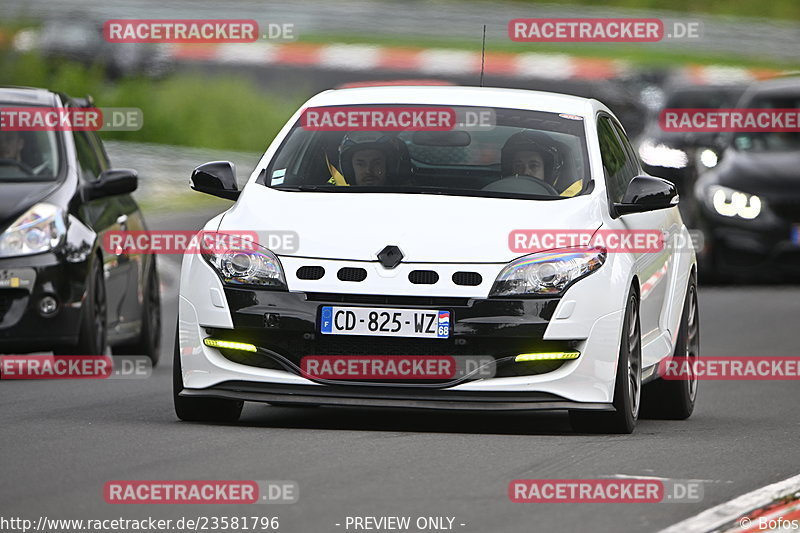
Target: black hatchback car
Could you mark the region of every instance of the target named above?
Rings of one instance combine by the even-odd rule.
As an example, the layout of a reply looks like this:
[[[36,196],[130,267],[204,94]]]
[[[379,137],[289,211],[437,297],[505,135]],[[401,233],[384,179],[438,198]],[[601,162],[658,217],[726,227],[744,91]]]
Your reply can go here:
[[[137,173],[133,170],[112,168],[99,137],[92,131],[12,131],[8,127],[0,129],[0,353],[23,353],[50,351],[60,354],[100,355],[110,345],[115,353],[146,355],[155,363],[159,354],[160,324],[160,291],[154,255],[130,255],[125,249],[106,250],[102,245],[104,233],[111,231],[147,231],[142,214],[130,194],[137,188]],[[68,109],[88,106],[87,101],[40,89],[26,88],[0,88],[0,109],[38,107]]]
[[[695,188],[695,207],[699,229],[703,229],[705,246],[698,258],[700,271],[713,278],[762,280],[794,278],[800,276],[800,131],[776,132],[759,131],[724,134],[719,145],[719,164],[698,178]],[[766,109],[800,109],[800,77],[764,81],[751,87],[742,97],[736,107]]]

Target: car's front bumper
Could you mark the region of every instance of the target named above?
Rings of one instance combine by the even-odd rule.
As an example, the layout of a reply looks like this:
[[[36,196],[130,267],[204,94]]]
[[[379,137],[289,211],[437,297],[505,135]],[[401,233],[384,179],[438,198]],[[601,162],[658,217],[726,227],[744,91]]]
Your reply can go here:
[[[51,350],[55,347],[74,344],[77,340],[81,316],[81,306],[86,286],[86,262],[68,263],[52,252],[30,256],[0,259],[0,353],[23,353]],[[55,299],[59,307],[55,313],[46,315],[39,311],[39,304],[46,295]]]

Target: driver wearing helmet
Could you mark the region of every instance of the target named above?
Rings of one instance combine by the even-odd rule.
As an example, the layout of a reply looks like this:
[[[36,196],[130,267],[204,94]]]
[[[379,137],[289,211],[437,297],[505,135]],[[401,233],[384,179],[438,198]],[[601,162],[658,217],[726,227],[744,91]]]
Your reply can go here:
[[[0,131],[0,159],[3,159],[22,162],[21,156],[24,145],[24,140],[20,134],[16,131],[6,130],[4,131]]]
[[[338,150],[340,171],[329,163],[328,165],[332,175],[329,183],[337,185],[376,186],[382,186],[397,180],[399,167],[400,153],[397,145],[399,141],[396,137],[377,132],[349,132],[343,137]]]
[[[501,150],[501,170],[503,176],[527,176],[539,179],[555,188],[561,196],[573,196],[582,190],[582,180],[569,182],[562,174],[564,159],[556,143],[546,134],[530,130],[524,130],[513,135],[506,141]]]

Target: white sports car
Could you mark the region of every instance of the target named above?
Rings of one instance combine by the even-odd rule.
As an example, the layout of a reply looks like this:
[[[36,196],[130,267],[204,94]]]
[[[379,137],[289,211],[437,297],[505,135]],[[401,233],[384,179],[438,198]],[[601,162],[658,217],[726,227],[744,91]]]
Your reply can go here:
[[[481,410],[568,410],[573,428],[586,432],[632,432],[641,411],[665,418],[687,418],[693,410],[698,385],[694,375],[666,380],[661,369],[672,358],[693,362],[700,354],[695,255],[692,247],[672,244],[691,241],[677,208],[678,196],[672,183],[644,174],[622,127],[609,109],[596,100],[551,93],[491,88],[407,86],[332,90],[313,97],[293,116],[271,144],[240,192],[230,162],[213,162],[196,168],[192,176],[192,189],[237,201],[230,209],[209,221],[203,230],[225,235],[251,231],[252,240],[228,246],[206,246],[183,257],[174,364],[174,404],[180,420],[237,421],[245,400],[284,405],[365,406]]]

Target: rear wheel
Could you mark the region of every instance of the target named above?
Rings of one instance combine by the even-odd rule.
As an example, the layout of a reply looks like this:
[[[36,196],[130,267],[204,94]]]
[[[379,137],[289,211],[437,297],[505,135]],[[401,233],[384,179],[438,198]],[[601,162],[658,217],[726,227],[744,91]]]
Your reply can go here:
[[[176,330],[174,346],[173,373],[173,398],[175,412],[179,419],[184,421],[230,423],[238,422],[244,402],[231,400],[212,398],[204,398],[182,397],[178,395],[183,389],[183,383],[178,330],[176,325]]]
[[[139,336],[135,341],[113,347],[112,350],[115,355],[147,355],[155,368],[160,356],[161,318],[160,285],[154,260],[145,281],[145,285],[143,293],[141,328]]]
[[[643,391],[643,416],[650,418],[668,419],[679,420],[688,418],[692,413],[695,405],[699,380],[694,368],[699,358],[699,318],[696,282],[693,275],[688,287],[673,359],[678,362],[679,368],[685,368],[688,373],[685,379],[667,380],[661,378],[647,385]]]
[[[632,290],[628,298],[623,322],[615,384],[613,404],[616,412],[569,411],[570,423],[575,431],[589,433],[616,433],[627,434],[632,433],[638,419],[641,396],[642,362],[641,355],[641,335],[639,315],[639,302],[637,294]]]

